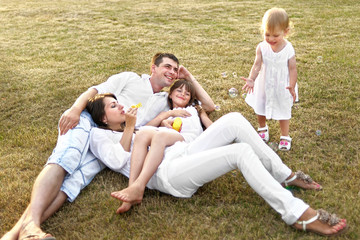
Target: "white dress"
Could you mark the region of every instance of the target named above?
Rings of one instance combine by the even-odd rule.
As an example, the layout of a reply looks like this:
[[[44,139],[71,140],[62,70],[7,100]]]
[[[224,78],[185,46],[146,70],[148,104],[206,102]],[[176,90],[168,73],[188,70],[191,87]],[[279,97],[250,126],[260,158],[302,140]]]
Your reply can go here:
[[[285,88],[289,86],[289,75],[288,60],[295,55],[295,50],[290,42],[286,41],[286,46],[279,52],[274,52],[269,44],[265,40],[259,44],[262,55],[262,64],[260,72],[255,81],[254,91],[250,94],[248,94],[245,100],[254,110],[257,115],[266,116],[267,119],[282,120],[287,120],[291,118],[291,110],[293,103],[293,99],[288,89]]]

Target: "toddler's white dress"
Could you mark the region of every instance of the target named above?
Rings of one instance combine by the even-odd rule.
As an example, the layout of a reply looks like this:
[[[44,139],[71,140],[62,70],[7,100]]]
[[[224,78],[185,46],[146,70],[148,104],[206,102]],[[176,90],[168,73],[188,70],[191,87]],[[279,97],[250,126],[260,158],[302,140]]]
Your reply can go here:
[[[279,52],[274,52],[269,44],[265,40],[259,44],[262,55],[262,64],[260,72],[255,81],[254,90],[252,93],[248,94],[245,100],[254,110],[257,115],[266,116],[267,119],[282,120],[287,120],[291,118],[291,110],[293,103],[293,99],[288,89],[285,88],[289,86],[289,75],[288,60],[295,55],[295,51],[291,43],[285,40],[287,45]]]

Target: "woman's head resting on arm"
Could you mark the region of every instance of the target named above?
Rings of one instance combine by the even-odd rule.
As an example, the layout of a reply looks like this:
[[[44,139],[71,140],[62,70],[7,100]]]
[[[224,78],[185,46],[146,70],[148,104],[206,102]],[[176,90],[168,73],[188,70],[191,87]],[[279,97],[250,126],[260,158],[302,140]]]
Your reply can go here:
[[[169,91],[168,100],[170,108],[170,109],[177,108],[177,107],[184,108],[193,104],[195,100],[195,89],[192,83],[191,82],[184,79],[179,79],[172,85]]]
[[[121,131],[124,129],[125,119],[125,115],[124,106],[118,103],[115,95],[111,93],[106,93],[104,94],[97,94],[93,97],[89,99],[86,108],[89,113],[96,124],[100,127],[117,131]]]

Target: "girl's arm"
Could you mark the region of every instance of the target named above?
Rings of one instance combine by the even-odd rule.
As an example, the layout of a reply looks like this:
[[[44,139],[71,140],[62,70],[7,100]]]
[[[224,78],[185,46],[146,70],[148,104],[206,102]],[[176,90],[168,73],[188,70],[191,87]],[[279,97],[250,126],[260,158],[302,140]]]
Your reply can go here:
[[[260,45],[258,45],[256,51],[256,56],[248,78],[246,78],[242,77],[240,78],[247,82],[246,83],[243,87],[242,89],[250,93],[253,92],[254,82],[258,75],[260,71],[262,63],[262,56],[261,52]]]
[[[295,101],[296,97],[295,87],[297,80],[297,76],[296,59],[294,55],[293,57],[289,59],[288,63],[289,73],[289,78],[290,82],[288,87],[287,88],[290,92],[290,93],[293,97],[293,101]]]
[[[134,132],[136,120],[137,108],[129,108],[125,114],[125,124],[126,124],[124,129],[123,134],[120,140],[120,143],[125,151],[130,152],[131,143],[132,141],[132,137]]]
[[[205,127],[206,128],[207,128],[213,123],[211,119],[208,117],[207,113],[203,110],[201,110],[199,114],[199,117],[202,123]]]
[[[203,88],[200,84],[195,78],[184,66],[180,66],[179,70],[179,74],[178,78],[180,79],[182,78],[192,82],[193,85],[195,89],[196,96],[195,96],[202,104],[203,109],[207,112],[211,112],[215,110],[215,105],[213,101],[206,91]]]

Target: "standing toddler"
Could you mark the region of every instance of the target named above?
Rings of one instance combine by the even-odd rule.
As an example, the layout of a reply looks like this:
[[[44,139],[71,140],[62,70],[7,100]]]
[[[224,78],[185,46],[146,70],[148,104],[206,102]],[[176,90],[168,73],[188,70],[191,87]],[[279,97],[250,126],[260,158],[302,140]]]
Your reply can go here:
[[[245,100],[254,110],[257,116],[259,125],[258,131],[260,136],[265,142],[269,142],[269,130],[265,120],[269,119],[279,120],[281,130],[281,134],[279,146],[279,150],[288,151],[291,147],[291,138],[289,135],[289,129],[292,105],[296,98],[296,93],[297,71],[296,66],[295,51],[291,43],[286,40],[286,36],[290,33],[290,22],[287,14],[285,10],[280,8],[272,8],[266,12],[262,20],[262,29],[264,37],[264,41],[259,44],[256,49],[256,57],[248,78],[241,77],[247,83],[241,88],[249,93]]]

